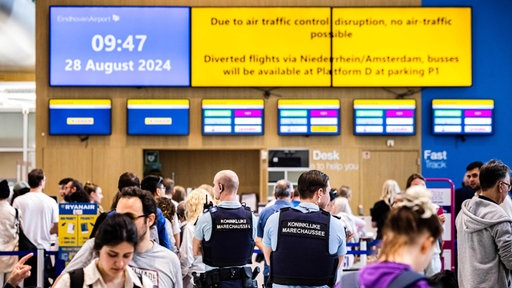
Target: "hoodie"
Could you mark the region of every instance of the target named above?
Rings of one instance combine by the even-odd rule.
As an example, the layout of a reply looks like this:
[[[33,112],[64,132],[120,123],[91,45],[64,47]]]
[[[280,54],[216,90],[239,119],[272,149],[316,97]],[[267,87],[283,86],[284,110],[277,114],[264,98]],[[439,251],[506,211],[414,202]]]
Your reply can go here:
[[[456,219],[458,255],[458,282],[460,288],[489,287],[511,287],[510,271],[512,268],[512,220],[499,205],[487,199],[476,196],[463,202],[461,210]]]
[[[392,262],[378,262],[365,266],[361,271],[359,277],[359,283],[361,288],[384,288],[388,287],[392,280],[398,276],[403,272],[407,270],[412,270],[411,266],[402,263]],[[411,288],[430,288],[430,287],[426,280],[420,280],[411,286]]]

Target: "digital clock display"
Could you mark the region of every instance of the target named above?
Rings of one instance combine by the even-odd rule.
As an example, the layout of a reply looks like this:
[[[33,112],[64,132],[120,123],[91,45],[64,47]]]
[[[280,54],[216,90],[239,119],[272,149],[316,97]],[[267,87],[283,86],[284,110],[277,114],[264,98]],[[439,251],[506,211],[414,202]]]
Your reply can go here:
[[[50,86],[190,86],[190,7],[127,7],[51,6],[50,14]]]

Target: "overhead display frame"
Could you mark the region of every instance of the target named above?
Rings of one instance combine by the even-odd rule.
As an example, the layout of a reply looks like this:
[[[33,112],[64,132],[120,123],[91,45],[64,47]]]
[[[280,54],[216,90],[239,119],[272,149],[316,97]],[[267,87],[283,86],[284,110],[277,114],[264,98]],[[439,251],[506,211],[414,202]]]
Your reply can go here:
[[[49,99],[49,135],[110,135],[112,126],[111,121],[111,112],[112,108],[111,99]]]
[[[188,99],[127,99],[127,135],[189,135],[189,116],[190,104]]]
[[[190,7],[179,7],[95,6],[51,6],[49,26],[50,44],[49,51],[50,69],[49,74],[50,86],[190,86]]]
[[[435,135],[494,135],[494,99],[432,99],[432,133]]]
[[[391,8],[371,7],[369,8],[333,8],[333,35],[345,35],[333,38],[333,87],[350,86],[472,86],[471,13],[471,7],[395,7]]]
[[[292,7],[282,8],[230,7],[212,8],[194,7],[192,11],[192,79],[192,87],[231,86],[269,87],[280,86],[308,86],[327,87],[331,85],[330,75],[331,37],[316,37],[313,33],[328,35],[330,30],[330,8]]]
[[[419,87],[472,86],[471,7],[225,7],[119,6],[50,6],[49,86],[136,86],[231,87]]]
[[[278,135],[340,135],[340,99],[278,99]]]
[[[385,87],[472,86],[471,14],[471,7],[360,7],[356,8],[304,7],[267,7],[263,8],[247,7],[193,7],[192,12],[192,87]]]
[[[416,123],[415,119],[416,109],[416,99],[353,99],[354,135],[415,135],[415,130]]]
[[[263,99],[202,99],[202,135],[264,135],[264,103]]]

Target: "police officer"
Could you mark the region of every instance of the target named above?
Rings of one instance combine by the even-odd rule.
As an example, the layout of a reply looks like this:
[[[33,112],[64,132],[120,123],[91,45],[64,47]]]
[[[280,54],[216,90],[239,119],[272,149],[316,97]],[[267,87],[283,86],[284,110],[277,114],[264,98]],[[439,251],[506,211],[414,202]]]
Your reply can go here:
[[[275,287],[332,287],[336,280],[336,272],[346,252],[346,239],[343,227],[337,218],[322,210],[318,207],[325,207],[329,201],[329,193],[331,189],[328,176],[319,170],[311,170],[301,174],[298,180],[298,189],[301,201],[297,207],[291,207],[284,208],[270,217],[265,225],[263,241],[265,259],[271,266],[270,279]]]
[[[222,170],[215,175],[213,183],[215,200],[220,201],[218,205],[211,208],[200,216],[197,222],[193,242],[193,251],[196,256],[202,255],[202,259],[205,264],[205,273],[201,275],[199,286],[204,287],[257,287],[250,268],[245,264],[249,263],[253,254],[257,220],[249,208],[242,206],[237,199],[237,193],[239,182],[237,174],[230,170]]]

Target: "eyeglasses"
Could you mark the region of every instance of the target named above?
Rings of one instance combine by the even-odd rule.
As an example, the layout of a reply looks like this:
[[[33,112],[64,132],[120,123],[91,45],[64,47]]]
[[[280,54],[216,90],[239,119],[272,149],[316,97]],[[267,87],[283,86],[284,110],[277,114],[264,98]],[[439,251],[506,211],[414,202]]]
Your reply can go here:
[[[129,212],[125,212],[127,213],[120,213],[118,214],[122,214],[127,216],[134,221],[140,218],[148,216],[144,214],[140,215],[134,215],[136,214]]]
[[[504,182],[505,181],[500,181],[501,183],[506,185],[507,186],[507,190],[509,193],[512,189],[512,184]]]

